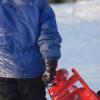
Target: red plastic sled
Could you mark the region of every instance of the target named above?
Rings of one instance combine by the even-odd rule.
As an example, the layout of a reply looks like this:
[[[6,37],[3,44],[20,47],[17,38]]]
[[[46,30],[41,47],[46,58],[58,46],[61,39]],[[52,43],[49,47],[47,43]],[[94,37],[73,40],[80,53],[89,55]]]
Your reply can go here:
[[[61,69],[57,71],[55,79],[52,83],[52,85],[48,87],[48,91],[52,99],[53,100],[100,100],[100,96],[96,96],[98,95],[89,88],[89,87],[78,73],[74,68],[72,70],[73,74],[69,79],[68,76],[68,71],[67,73],[66,69]],[[77,87],[75,84],[76,82],[80,82],[81,83],[81,87]]]

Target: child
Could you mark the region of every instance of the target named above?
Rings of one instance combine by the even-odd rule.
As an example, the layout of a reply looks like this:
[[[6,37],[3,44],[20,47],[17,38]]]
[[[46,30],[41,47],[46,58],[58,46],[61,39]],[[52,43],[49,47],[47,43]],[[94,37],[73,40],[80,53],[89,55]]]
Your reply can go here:
[[[45,95],[45,89],[46,85],[52,81],[55,75],[55,71],[57,64],[57,62],[60,57],[60,48],[61,38],[58,32],[56,24],[54,12],[48,4],[47,0],[0,0],[0,100],[46,100]]]

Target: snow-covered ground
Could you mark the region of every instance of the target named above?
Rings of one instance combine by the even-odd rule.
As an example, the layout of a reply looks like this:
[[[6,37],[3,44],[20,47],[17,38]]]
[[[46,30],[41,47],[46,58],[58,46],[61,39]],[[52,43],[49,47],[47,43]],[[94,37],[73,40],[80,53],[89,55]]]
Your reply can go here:
[[[92,89],[96,91],[99,89],[100,89],[100,0],[89,0],[84,1],[81,1],[81,2],[65,4],[55,5],[51,5],[54,10],[55,11],[58,25],[59,31],[61,35],[63,40],[62,45],[62,50],[61,48],[62,53],[62,57],[59,63],[60,68],[64,67],[65,68],[69,70],[69,72],[72,67],[75,67],[88,84]]]

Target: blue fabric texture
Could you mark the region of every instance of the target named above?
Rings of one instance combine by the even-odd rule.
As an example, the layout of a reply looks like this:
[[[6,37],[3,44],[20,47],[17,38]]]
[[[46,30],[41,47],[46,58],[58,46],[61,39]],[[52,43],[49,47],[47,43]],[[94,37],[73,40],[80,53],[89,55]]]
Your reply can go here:
[[[47,1],[45,0],[0,0],[0,77],[17,78],[27,78],[36,77],[42,75],[44,71],[45,67],[44,59],[59,59],[61,55],[60,52],[60,48],[61,38],[58,31],[57,27],[54,13],[51,7],[49,6]]]

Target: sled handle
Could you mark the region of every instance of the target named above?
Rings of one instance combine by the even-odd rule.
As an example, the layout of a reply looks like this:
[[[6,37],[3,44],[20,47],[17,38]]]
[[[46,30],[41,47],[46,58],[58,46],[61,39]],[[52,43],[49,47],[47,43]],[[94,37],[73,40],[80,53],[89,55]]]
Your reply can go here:
[[[83,85],[85,89],[90,90],[91,90],[89,87],[79,74],[75,69],[74,67],[72,70],[72,71],[74,75],[78,77],[78,79],[82,85]]]

